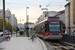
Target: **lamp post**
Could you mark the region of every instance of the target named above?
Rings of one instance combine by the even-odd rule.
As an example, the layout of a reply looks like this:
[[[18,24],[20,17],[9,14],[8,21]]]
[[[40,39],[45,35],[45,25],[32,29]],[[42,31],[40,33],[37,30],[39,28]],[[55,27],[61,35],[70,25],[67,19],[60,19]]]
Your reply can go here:
[[[6,17],[8,18],[8,37],[9,35],[9,20],[10,16]]]
[[[28,29],[29,31],[28,22],[28,18],[29,16],[27,14],[27,9],[28,9],[30,8],[26,6],[26,19],[27,17],[26,23],[26,27],[27,25],[26,29],[27,31],[26,32],[28,38],[29,36]]]

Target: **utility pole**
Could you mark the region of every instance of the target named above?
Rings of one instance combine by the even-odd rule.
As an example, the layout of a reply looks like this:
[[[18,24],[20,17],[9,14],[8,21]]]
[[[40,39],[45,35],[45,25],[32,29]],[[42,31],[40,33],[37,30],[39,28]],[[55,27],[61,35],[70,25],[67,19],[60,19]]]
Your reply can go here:
[[[5,0],[3,0],[3,35],[5,35]]]

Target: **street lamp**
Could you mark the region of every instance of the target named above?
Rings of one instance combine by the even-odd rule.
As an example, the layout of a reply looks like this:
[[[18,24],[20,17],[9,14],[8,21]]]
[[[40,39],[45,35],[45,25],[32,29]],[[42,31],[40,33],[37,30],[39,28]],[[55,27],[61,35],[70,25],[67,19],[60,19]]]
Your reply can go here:
[[[27,27],[26,28],[27,32],[26,33],[29,38],[29,36],[28,29],[29,31],[28,22],[28,18],[29,16],[27,14],[27,9],[28,9],[30,8],[26,6],[26,15],[27,19],[26,23]]]
[[[9,20],[10,16],[6,17],[8,18],[8,37],[9,35]]]

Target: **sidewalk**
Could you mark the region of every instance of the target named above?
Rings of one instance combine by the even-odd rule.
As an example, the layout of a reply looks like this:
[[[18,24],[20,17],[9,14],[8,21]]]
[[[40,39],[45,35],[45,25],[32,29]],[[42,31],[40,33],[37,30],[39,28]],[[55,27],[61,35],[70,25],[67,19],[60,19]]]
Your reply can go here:
[[[30,38],[26,37],[14,37],[16,36],[12,37],[10,41],[4,41],[0,43],[0,48],[2,48],[2,50],[47,50],[47,48],[44,43],[40,40],[40,42],[38,38],[35,38],[34,42],[31,41],[33,40],[27,40]]]

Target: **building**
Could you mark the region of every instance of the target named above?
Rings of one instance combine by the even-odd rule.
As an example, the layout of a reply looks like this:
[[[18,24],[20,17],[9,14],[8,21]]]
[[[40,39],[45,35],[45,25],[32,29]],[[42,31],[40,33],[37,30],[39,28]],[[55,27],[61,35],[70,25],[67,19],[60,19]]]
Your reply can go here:
[[[15,14],[11,14],[11,19],[12,31],[16,31],[17,23],[17,17],[16,19]]]
[[[65,31],[68,32],[69,32],[69,29],[70,25],[69,23],[70,19],[69,21],[70,13],[70,3],[67,3],[65,6],[65,25],[66,27]]]
[[[16,26],[17,28],[17,17],[16,19],[15,14],[11,14],[11,24],[12,26]]]
[[[8,16],[9,18],[9,23],[11,23],[11,12],[8,8],[5,12],[5,18],[8,22]],[[0,9],[0,18],[3,18],[3,11],[4,10]]]
[[[4,10],[0,9],[0,18],[3,18],[3,11]]]
[[[65,10],[62,10],[58,12],[57,15],[54,15],[60,18],[63,22],[65,25]]]
[[[72,33],[73,34],[75,35],[74,30],[75,32],[75,0],[70,0],[70,25],[72,28],[71,27]]]

